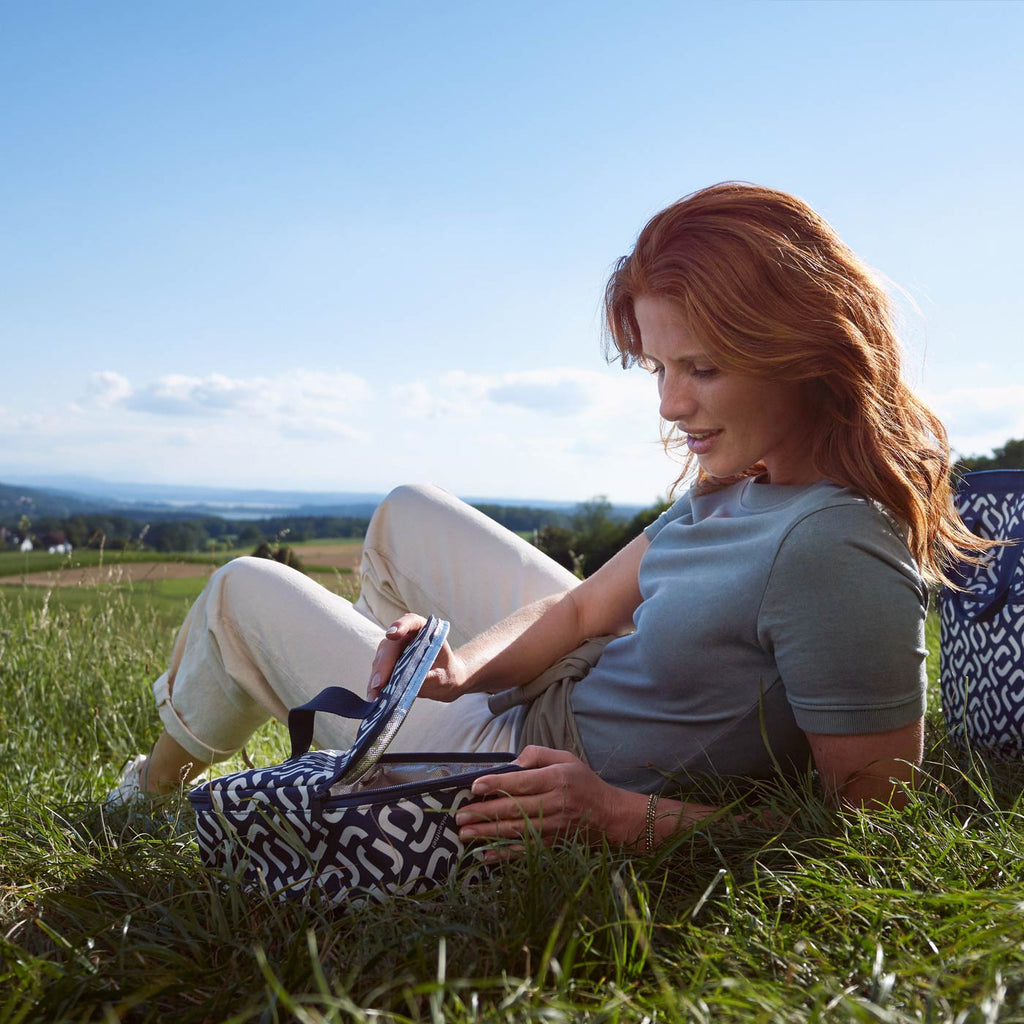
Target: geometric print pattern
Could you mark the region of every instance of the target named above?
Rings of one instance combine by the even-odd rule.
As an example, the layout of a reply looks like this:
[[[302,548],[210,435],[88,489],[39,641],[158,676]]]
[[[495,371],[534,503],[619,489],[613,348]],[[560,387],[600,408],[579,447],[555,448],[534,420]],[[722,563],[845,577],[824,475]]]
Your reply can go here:
[[[339,906],[429,889],[465,866],[462,878],[471,879],[483,871],[479,852],[467,852],[453,820],[457,809],[472,798],[471,783],[482,775],[519,770],[512,753],[484,754],[444,753],[390,755],[382,753],[400,725],[447,633],[448,623],[431,618],[397,664],[388,685],[371,705],[340,687],[330,687],[289,716],[294,755],[280,765],[241,771],[217,778],[191,791],[201,860],[207,868],[239,877],[246,888],[280,899],[311,899],[315,895]],[[308,751],[315,711],[328,711],[364,719],[350,751]]]
[[[449,632],[449,623],[430,615],[423,626],[401,654],[386,684],[371,704],[343,687],[327,687],[304,705],[290,709],[288,723],[292,744],[292,759],[309,751],[312,740],[315,714],[319,711],[362,720],[350,749],[342,755],[337,765],[338,777],[344,774],[352,782],[369,770],[390,743],[412,705]]]
[[[449,622],[430,615],[412,642],[404,649],[384,687],[360,726],[351,751],[353,763],[348,770],[348,778],[355,781],[370,770],[393,739],[416,698],[425,676],[432,666],[449,631]]]
[[[481,775],[517,770],[510,762],[514,754],[468,755],[424,754],[383,755],[376,770],[354,786],[336,782],[325,794],[323,783],[332,770],[339,752],[317,751],[281,765],[222,777],[191,792],[201,859],[209,869],[240,876],[245,887],[282,899],[310,899],[315,892],[335,905],[354,904],[399,893],[416,893],[436,886],[462,867],[479,870],[480,864],[460,840],[452,815],[471,798],[471,782]]]
[[[987,551],[978,566],[964,564],[958,569],[963,593],[945,587],[940,596],[940,682],[944,717],[951,740],[962,749],[971,749],[991,757],[1020,759],[1024,754],[1024,470],[1001,470],[966,474],[957,495],[957,508],[969,529],[980,537],[1012,542]]]

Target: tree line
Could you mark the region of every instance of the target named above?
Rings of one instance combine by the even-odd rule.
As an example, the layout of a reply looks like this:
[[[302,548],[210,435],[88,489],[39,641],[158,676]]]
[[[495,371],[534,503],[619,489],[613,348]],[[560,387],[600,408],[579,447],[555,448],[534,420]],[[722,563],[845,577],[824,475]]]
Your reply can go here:
[[[17,529],[6,533],[15,543],[27,536],[42,547],[68,543],[75,548],[193,553],[218,550],[250,551],[258,556],[273,558],[301,569],[303,564],[290,546],[302,541],[331,538],[363,538],[369,523],[369,517],[323,516],[281,516],[258,520],[235,520],[212,516],[179,519],[170,512],[144,522],[127,515],[110,513],[41,518],[33,522],[23,515]],[[662,500],[630,517],[619,516],[605,496],[599,496],[575,506],[573,511],[525,506],[477,504],[478,509],[502,525],[525,536],[556,561],[582,577],[591,574],[634,537],[669,504]]]
[[[660,500],[628,519],[616,517],[608,498],[600,496],[578,505],[565,525],[547,525],[536,530],[533,539],[534,544],[557,562],[583,578],[592,574],[661,514],[671,504],[666,500]]]
[[[976,456],[964,457],[958,460],[955,467],[958,474],[977,471],[1001,469],[1024,469],[1024,440],[1012,439],[1001,447],[993,449],[992,456]]]
[[[234,520],[211,516],[184,519],[174,518],[173,514],[153,515],[146,521],[113,512],[62,517],[44,517],[30,521],[27,528],[20,525],[15,535],[25,533],[42,547],[68,542],[75,548],[104,548],[108,550],[150,550],[158,552],[188,552],[251,547],[269,539],[287,536],[291,542],[331,537],[362,537],[369,520],[365,517],[324,516],[308,517],[278,517],[258,521]]]
[[[257,520],[242,520],[205,516],[182,519],[171,513],[150,513],[146,520],[114,512],[41,518],[30,523],[24,514],[10,523],[11,529],[1,523],[12,516],[0,516],[0,533],[17,544],[26,535],[44,547],[68,542],[75,548],[102,547],[112,550],[151,550],[157,552],[197,552],[215,550],[254,550],[285,560],[293,557],[282,544],[329,538],[363,538],[369,522],[369,516],[280,516]],[[667,500],[658,501],[630,518],[617,515],[607,498],[600,495],[569,510],[484,503],[474,506],[505,527],[530,537],[534,544],[555,560],[581,577],[589,576],[669,506]],[[993,469],[1024,469],[1024,440],[1011,439],[987,456],[960,457],[954,468],[954,474]]]
[[[69,543],[75,548],[104,548],[110,550],[150,550],[158,552],[198,552],[212,549],[246,549],[287,538],[288,543],[330,538],[363,538],[370,516],[278,516],[255,520],[241,520],[212,516],[182,518],[173,513],[149,513],[145,519],[117,512],[84,513],[67,516],[46,516],[30,518],[19,508],[20,515],[0,518],[10,518],[9,528],[4,527],[9,539],[19,541],[27,536],[40,546]],[[572,517],[565,511],[547,508],[482,504],[477,506],[482,512],[513,531],[528,533],[548,527],[568,526]]]

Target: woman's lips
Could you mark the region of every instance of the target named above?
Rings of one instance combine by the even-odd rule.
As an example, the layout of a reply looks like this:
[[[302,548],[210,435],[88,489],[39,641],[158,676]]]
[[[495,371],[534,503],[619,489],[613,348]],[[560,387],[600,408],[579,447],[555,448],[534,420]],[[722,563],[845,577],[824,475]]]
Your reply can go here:
[[[686,442],[689,449],[694,455],[705,455],[711,450],[719,435],[723,432],[720,430],[709,431],[687,432],[686,438]]]

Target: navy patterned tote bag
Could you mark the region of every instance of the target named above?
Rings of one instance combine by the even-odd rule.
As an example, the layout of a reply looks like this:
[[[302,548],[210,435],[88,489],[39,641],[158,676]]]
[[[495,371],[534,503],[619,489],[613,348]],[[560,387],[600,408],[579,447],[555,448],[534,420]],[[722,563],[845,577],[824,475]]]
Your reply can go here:
[[[384,753],[408,711],[448,632],[448,622],[431,617],[402,655],[382,693],[371,703],[340,687],[328,687],[307,704],[289,711],[292,755],[281,765],[238,772],[211,780],[188,794],[196,814],[197,837],[202,864],[216,872],[240,876],[245,887],[280,899],[320,897],[335,905],[353,904],[401,893],[415,893],[434,887],[465,864],[467,878],[479,871],[480,863],[460,842],[453,815],[471,796],[471,783],[481,775],[518,770],[512,753],[488,754],[434,753],[391,755]],[[362,720],[351,749],[310,751],[316,713],[331,713]]]
[[[957,495],[957,509],[969,529],[980,537],[1010,542],[988,550],[978,565],[963,564],[959,571],[962,593],[945,587],[940,596],[941,639],[940,652],[940,681],[944,716],[951,739],[958,747],[997,757],[1018,758],[1024,755],[1024,470],[994,470],[965,474]]]

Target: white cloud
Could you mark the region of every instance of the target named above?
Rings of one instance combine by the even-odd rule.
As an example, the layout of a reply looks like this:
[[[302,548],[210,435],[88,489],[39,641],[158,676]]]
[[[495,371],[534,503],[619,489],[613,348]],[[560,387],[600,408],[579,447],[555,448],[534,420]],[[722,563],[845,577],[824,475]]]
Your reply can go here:
[[[137,411],[168,415],[216,415],[240,408],[252,409],[259,405],[262,388],[259,379],[235,380],[220,374],[214,374],[205,378],[190,377],[182,375],[168,375],[138,389],[126,401],[127,407]]]
[[[458,420],[475,418],[481,415],[483,396],[486,385],[485,379],[454,371],[429,381],[414,381],[394,385],[389,389],[388,402],[401,419],[426,420]]]
[[[36,433],[45,428],[48,417],[38,413],[18,413],[0,406],[0,428],[7,439],[17,435],[30,435]]]
[[[95,372],[89,375],[86,384],[86,391],[89,398],[92,402],[102,408],[108,408],[129,398],[133,391],[130,381],[118,372],[109,370]]]
[[[302,370],[291,370],[281,378],[286,388],[292,388],[301,393],[308,403],[334,405],[340,401],[359,401],[372,397],[373,389],[366,380],[355,375],[344,373],[318,373]]]
[[[573,415],[584,411],[591,403],[592,399],[583,381],[572,379],[531,381],[522,379],[508,381],[488,389],[487,398],[493,402],[521,407],[531,411],[539,411],[558,416]]]
[[[371,395],[373,391],[365,380],[349,373],[319,374],[296,369],[274,377],[232,377],[217,373],[201,377],[170,373],[138,386],[116,371],[102,371],[91,374],[87,381],[86,389],[94,405],[107,409],[118,406],[131,411],[161,416],[190,417],[254,416],[290,422],[309,414],[340,423],[340,418]]]
[[[966,455],[985,454],[993,448],[1003,445],[1008,439],[1024,437],[1024,384],[1009,384],[1001,386],[953,389],[931,396],[930,402],[942,419],[949,433],[951,444],[958,453]]]
[[[176,428],[166,432],[162,431],[158,436],[158,440],[165,445],[175,448],[188,447],[196,448],[204,445],[206,441],[204,433],[194,428],[184,427],[186,428]]]
[[[453,370],[432,380],[405,383],[392,388],[392,396],[404,416],[428,419],[472,419],[499,413],[512,416],[599,419],[614,416],[640,418],[657,431],[656,394],[648,375],[635,371],[630,373],[614,370],[603,372],[564,368],[482,375]]]
[[[346,440],[356,442],[366,442],[368,438],[367,432],[353,428],[347,423],[319,416],[295,417],[285,417],[280,421],[279,432],[283,438],[310,441]]]
[[[416,379],[394,381],[392,369],[382,370],[379,388],[354,375],[293,369],[275,376],[169,375],[134,382],[115,370],[99,371],[78,385],[83,400],[28,414],[0,408],[0,423],[23,464],[125,480],[383,491],[405,480],[432,480],[460,494],[577,499],[607,492],[619,500],[647,500],[664,490],[673,474],[657,447],[656,395],[649,376],[603,367],[598,370],[553,369],[487,374],[454,370]]]

